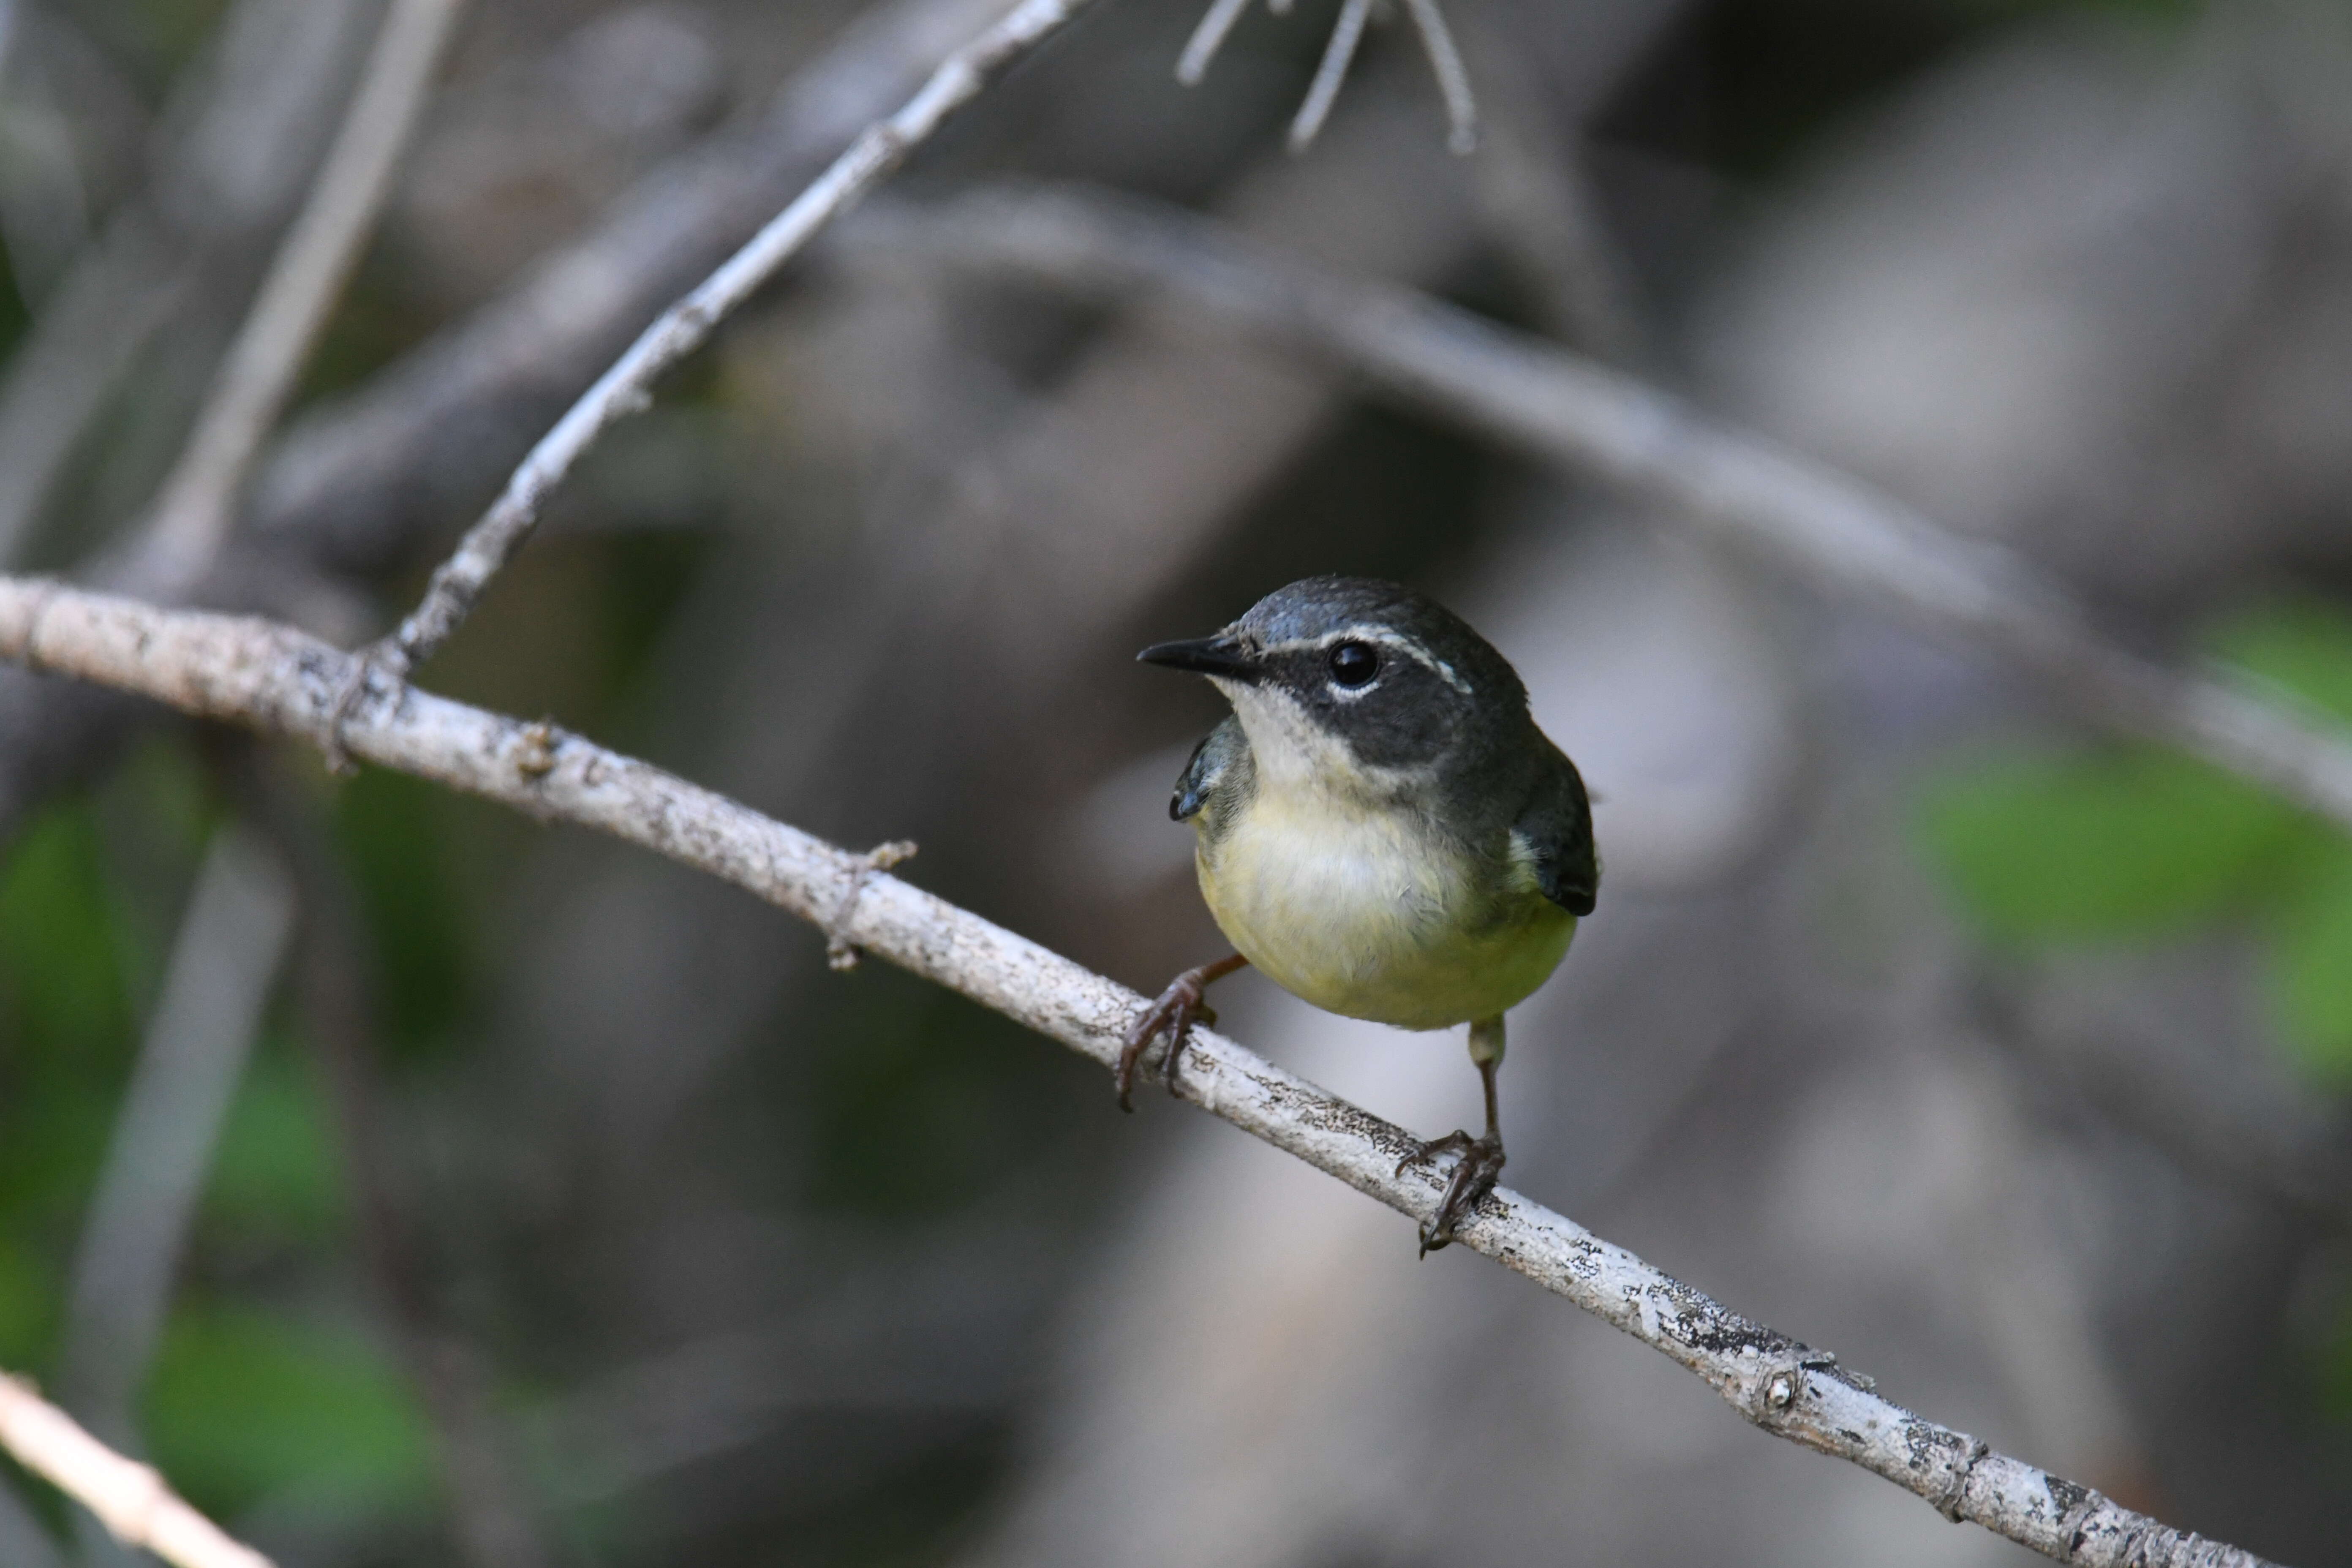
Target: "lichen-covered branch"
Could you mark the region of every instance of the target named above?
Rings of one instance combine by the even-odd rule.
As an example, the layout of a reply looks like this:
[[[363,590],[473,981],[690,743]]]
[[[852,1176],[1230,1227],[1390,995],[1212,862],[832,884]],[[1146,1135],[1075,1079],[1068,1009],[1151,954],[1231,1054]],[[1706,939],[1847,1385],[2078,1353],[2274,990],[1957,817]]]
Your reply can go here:
[[[1143,997],[1061,956],[876,868],[870,858],[840,849],[663,771],[543,723],[522,723],[376,677],[341,722],[351,754],[558,821],[593,828],[722,878],[858,947],[937,982],[1110,1067]],[[1596,1314],[1702,1378],[1755,1426],[1890,1479],[1956,1519],[1971,1521],[2062,1562],[2095,1568],[2263,1568],[2252,1553],[2169,1528],[1894,1405],[1832,1357],[1748,1321],[1565,1217],[1499,1188],[1458,1233],[1459,1240]],[[0,657],[141,694],[194,714],[326,742],[359,660],[289,627],[257,620],[182,612],[24,579],[0,578]],[[1193,1035],[1180,1079],[1184,1098],[1412,1217],[1425,1218],[1439,1193],[1434,1173],[1397,1162],[1418,1145],[1409,1133],[1210,1033]]]
[[[272,1568],[268,1559],[225,1534],[173,1492],[152,1468],[122,1457],[94,1438],[62,1410],[42,1399],[26,1380],[0,1373],[0,1447],[27,1470],[43,1478],[89,1509],[122,1543],[149,1551],[178,1568]]]
[[[1846,601],[1895,614],[1968,647],[1988,648],[2032,672],[2085,719],[2113,731],[2173,744],[2352,827],[2352,743],[2331,721],[2199,674],[2171,671],[2102,637],[2065,589],[2008,548],[1954,533],[1912,508],[1827,465],[1724,425],[1651,385],[1406,289],[1329,275],[1253,250],[1207,221],[1133,199],[1032,189],[978,192],[922,213],[898,207],[865,232],[900,251],[925,246],[945,264],[1019,273],[1092,293],[1171,292],[1267,338],[1290,342],[1432,415],[1654,503],[1709,539],[1766,561]]]

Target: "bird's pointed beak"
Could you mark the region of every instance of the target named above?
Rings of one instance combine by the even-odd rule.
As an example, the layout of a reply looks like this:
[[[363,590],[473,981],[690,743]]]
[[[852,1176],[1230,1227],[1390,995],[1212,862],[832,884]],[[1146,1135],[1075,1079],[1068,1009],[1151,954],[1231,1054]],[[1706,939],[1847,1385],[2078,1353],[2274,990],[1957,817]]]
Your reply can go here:
[[[1262,663],[1253,650],[1238,638],[1222,634],[1211,637],[1167,642],[1148,647],[1136,656],[1139,661],[1220,679],[1255,684],[1261,672]]]

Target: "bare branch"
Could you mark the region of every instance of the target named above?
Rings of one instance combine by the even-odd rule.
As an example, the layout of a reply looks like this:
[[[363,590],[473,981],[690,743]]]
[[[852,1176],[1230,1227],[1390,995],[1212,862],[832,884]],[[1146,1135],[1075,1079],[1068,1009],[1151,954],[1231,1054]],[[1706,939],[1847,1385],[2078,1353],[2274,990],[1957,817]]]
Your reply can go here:
[[[1327,275],[1256,252],[1202,221],[1145,203],[1097,195],[998,190],[968,195],[920,217],[898,207],[867,231],[900,248],[928,244],[945,263],[1016,272],[1093,293],[1170,291],[1259,333],[1284,339],[1349,369],[1377,389],[1437,416],[1657,505],[1710,541],[1758,555],[1829,594],[1898,615],[1966,646],[1983,646],[2042,678],[2085,720],[2115,732],[2173,744],[2346,826],[2352,826],[2352,742],[2325,715],[2137,657],[2101,636],[2065,590],[2008,548],[1951,533],[1923,514],[1831,467],[1716,422],[1664,392],[1411,290]]]
[[[270,546],[288,541],[327,569],[346,574],[378,574],[447,526],[453,510],[477,510],[542,433],[658,311],[734,252],[872,121],[887,113],[1002,7],[1002,0],[895,0],[865,15],[781,84],[769,106],[648,169],[591,230],[536,263],[513,287],[374,376],[362,389],[297,422],[256,483],[252,509],[255,534]]]
[[[647,405],[655,380],[706,341],[716,326],[760,289],[814,236],[897,169],[953,114],[1092,5],[1095,0],[1022,0],[1000,21],[948,58],[898,112],[872,125],[810,186],[703,282],[663,313],[567,412],[527,456],[498,500],[433,575],[423,600],[376,655],[376,663],[400,678],[431,657],[464,620],[499,571],[530,534],[544,500],[611,425]]]
[[[358,92],[314,181],[306,205],[286,236],[262,287],[216,377],[213,393],[177,464],[163,486],[151,526],[154,555],[149,563],[163,583],[184,588],[210,563],[232,521],[236,501],[264,439],[284,409],[308,353],[364,246],[414,131],[461,0],[394,0],[373,47]]]
[[[248,604],[272,571],[309,568],[340,576],[369,576],[404,558],[457,507],[472,508],[653,313],[733,251],[870,121],[888,111],[997,10],[1003,0],[895,0],[861,18],[782,84],[768,110],[648,170],[604,222],[533,268],[517,286],[373,377],[363,390],[297,422],[256,479],[248,505],[262,584],[251,558],[229,560],[194,596]],[[13,527],[47,489],[47,474],[119,372],[117,336],[163,321],[179,288],[168,258],[199,241],[139,212],[125,212],[124,243],[98,246],[107,276],[86,279],[80,268],[0,380],[0,565],[5,565]],[[43,795],[97,766],[127,732],[134,708],[111,692],[0,670],[0,840]],[[341,0],[297,5],[304,28],[340,23]],[[223,90],[239,100],[255,98],[260,64],[242,64]],[[117,584],[136,574],[101,558],[89,570]],[[195,138],[204,145],[244,145],[251,139],[222,133]],[[247,10],[279,0],[240,0],[237,26]]]
[[[27,1380],[0,1373],[0,1443],[17,1462],[89,1508],[121,1542],[151,1552],[179,1568],[272,1568],[268,1559],[231,1539],[177,1496],[152,1468],[121,1457],[93,1437],[64,1412],[40,1398]]]
[[[656,768],[541,723],[528,724],[381,680],[343,721],[342,741],[355,755],[555,820],[596,829],[717,876],[1110,1067],[1144,998],[1034,943],[874,868],[869,862]],[[1830,1356],[1751,1321],[1559,1215],[1499,1188],[1464,1228],[1460,1239],[1647,1344],[1706,1382],[1748,1421],[1777,1436],[1858,1465],[1928,1500],[1950,1518],[1970,1520],[2059,1561],[2095,1568],[2263,1568],[2251,1553],[2167,1527],[1892,1404]],[[174,611],[24,579],[0,578],[0,656],[148,696],[191,712],[324,742],[360,660],[291,629],[262,621]],[[1417,1145],[1408,1133],[1212,1034],[1193,1034],[1181,1081],[1183,1097],[1414,1219],[1433,1207],[1439,1183],[1424,1167],[1397,1165]]]
[[[1372,0],[1344,0],[1317,72],[1289,131],[1287,141],[1291,153],[1301,153],[1312,144],[1328,116],[1351,66],[1370,14]]]

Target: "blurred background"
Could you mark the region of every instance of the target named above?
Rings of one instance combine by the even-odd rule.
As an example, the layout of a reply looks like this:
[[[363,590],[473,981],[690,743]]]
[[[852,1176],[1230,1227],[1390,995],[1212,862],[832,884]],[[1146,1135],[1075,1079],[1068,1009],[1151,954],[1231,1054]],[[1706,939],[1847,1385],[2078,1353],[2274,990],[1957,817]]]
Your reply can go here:
[[[1109,307],[961,273],[852,219],[608,440],[426,683],[636,752],[847,846],[918,839],[906,876],[1146,991],[1220,952],[1164,800],[1215,696],[1129,660],[1142,643],[1208,630],[1301,574],[1391,575],[1445,598],[1510,655],[1599,796],[1602,902],[1557,979],[1515,1016],[1506,1089],[1514,1185],[1996,1447],[2298,1568],[2352,1563],[2352,844],[2249,788],[2171,754],[2102,743],[1989,658],[1836,601],[1174,305]],[[377,771],[335,782],[310,757],[10,676],[0,701],[0,1356],[286,1565],[884,1564],[2016,1563],[2032,1559],[1869,1476],[1760,1436],[1665,1361],[1470,1255],[1415,1260],[1410,1223],[1228,1128],[1144,1095],[1129,1119],[1090,1064],[884,964],[829,973],[821,933],[667,862]],[[1251,11],[1198,89],[1171,78],[1199,5],[1110,0],[951,128],[891,189],[898,212],[996,177],[1090,181],[1207,212],[1273,250],[1417,287],[1634,371],[2041,563],[2126,642],[2179,662],[2217,660],[2352,717],[2352,16],[2332,0],[1454,0],[1487,127],[1461,160],[1410,27],[1376,26],[1321,142],[1296,159],[1281,144],[1337,5]],[[206,593],[352,642],[384,628],[556,409],[935,53],[1001,9],[984,0],[476,0],[398,189]],[[371,0],[0,0],[0,553],[9,570],[100,573],[141,520],[339,116],[382,9]],[[1476,1114],[1460,1044],[1322,1016],[1245,975],[1218,996],[1235,1036],[1378,1112],[1433,1134]],[[0,1563],[44,1568],[121,1555],[50,1491],[0,1473]]]

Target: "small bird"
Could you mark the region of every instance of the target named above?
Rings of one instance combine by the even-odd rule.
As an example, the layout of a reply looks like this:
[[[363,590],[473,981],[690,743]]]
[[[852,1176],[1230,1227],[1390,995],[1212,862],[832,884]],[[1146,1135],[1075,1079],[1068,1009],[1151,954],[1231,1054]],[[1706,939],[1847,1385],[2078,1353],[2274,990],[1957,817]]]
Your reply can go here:
[[[1214,636],[1146,647],[1139,660],[1207,677],[1234,709],[1195,749],[1172,794],[1171,817],[1195,826],[1197,879],[1210,910],[1236,952],[1179,975],[1127,1034],[1117,1080],[1126,1110],[1138,1062],[1155,1036],[1168,1038],[1160,1070],[1172,1091],[1188,1030],[1215,1018],[1203,1001],[1208,984],[1251,964],[1304,1000],[1332,1012],[1417,1031],[1469,1024],[1468,1050],[1483,1079],[1486,1124],[1482,1137],[1460,1131],[1422,1145],[1397,1170],[1451,1154],[1456,1163],[1437,1214],[1419,1229],[1423,1254],[1444,1247],[1504,1166],[1496,1079],[1505,1050],[1504,1014],[1552,974],[1596,898],[1600,872],[1587,792],[1576,767],[1532,721],[1524,687],[1509,663],[1466,623],[1429,598],[1386,581],[1324,575],[1279,588]]]

